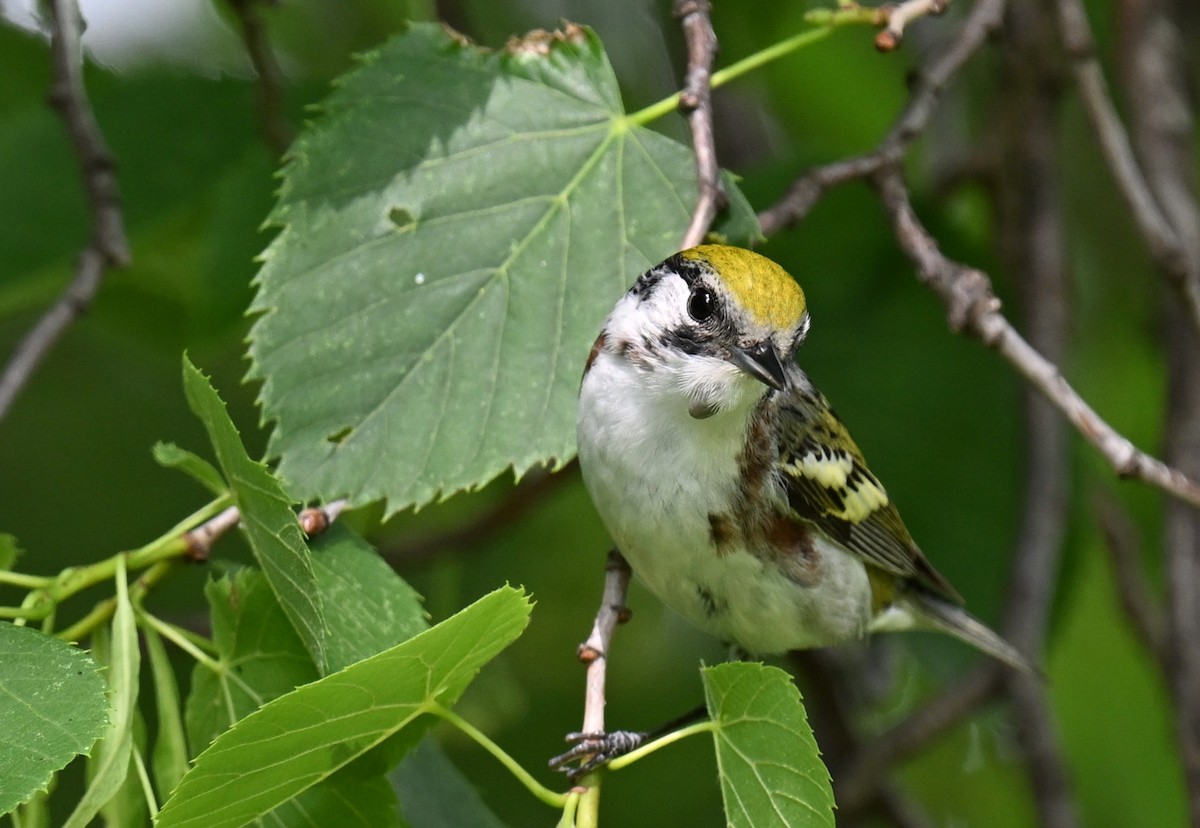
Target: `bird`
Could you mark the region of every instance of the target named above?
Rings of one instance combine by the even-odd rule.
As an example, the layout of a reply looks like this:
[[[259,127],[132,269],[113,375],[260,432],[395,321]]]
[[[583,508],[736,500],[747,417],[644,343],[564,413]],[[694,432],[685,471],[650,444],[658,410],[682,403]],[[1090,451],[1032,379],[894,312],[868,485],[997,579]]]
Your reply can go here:
[[[699,628],[751,655],[764,656],[861,640],[870,633],[920,629],[946,632],[1020,672],[1032,669],[1019,651],[965,609],[960,594],[933,566],[910,535],[894,503],[832,407],[795,359],[811,325],[805,293],[781,266],[752,250],[710,243],[679,252],[643,273],[609,313],[585,363],[577,414],[578,459],[584,483],[608,533],[637,576],[662,602]]]

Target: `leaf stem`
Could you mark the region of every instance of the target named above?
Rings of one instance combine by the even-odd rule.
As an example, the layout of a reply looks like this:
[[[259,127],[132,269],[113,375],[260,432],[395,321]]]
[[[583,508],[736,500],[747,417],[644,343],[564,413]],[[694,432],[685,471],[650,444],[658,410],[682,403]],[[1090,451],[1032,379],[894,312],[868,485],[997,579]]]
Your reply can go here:
[[[785,56],[792,52],[821,40],[832,33],[837,27],[837,23],[830,21],[798,34],[748,56],[712,74],[711,84],[713,88],[717,88],[735,79],[768,63]]]
[[[833,17],[829,21],[804,31],[748,56],[712,74],[710,87],[715,89],[735,79],[768,63],[785,56],[798,49],[818,41],[831,34],[838,26],[851,21],[838,17]],[[677,92],[664,99],[626,116],[626,121],[636,125],[641,125],[658,119],[678,109],[681,93]]]
[[[191,640],[191,636],[175,626],[163,621],[147,611],[139,607],[138,616],[139,622],[153,630],[170,641],[198,662],[207,668],[219,674],[226,672],[220,661],[214,658]]]
[[[29,589],[39,589],[47,587],[53,583],[53,577],[47,576],[38,576],[21,573],[6,571],[0,571],[0,584],[4,584]]]
[[[126,567],[133,570],[144,569],[162,561],[181,556],[188,551],[188,543],[185,537],[186,532],[227,508],[233,502],[229,495],[215,499],[180,522],[151,542],[134,550],[118,553],[108,558],[83,567],[74,567],[63,570],[45,590],[45,594],[56,604],[90,586],[112,578],[116,572],[118,559],[123,558]]]
[[[599,768],[585,776],[579,783],[584,788],[580,795],[576,828],[598,828],[599,822],[599,807],[601,788],[600,779],[605,768]]]
[[[0,618],[14,619],[19,626],[31,621],[45,620],[43,631],[49,633],[53,625],[52,618],[57,608],[63,601],[92,586],[114,578],[120,562],[128,570],[147,570],[138,581],[137,588],[142,591],[162,578],[168,570],[155,568],[181,557],[191,549],[187,533],[229,507],[232,502],[232,495],[224,495],[208,503],[149,543],[133,550],[120,552],[89,565],[64,569],[56,576],[36,576],[0,571],[0,582],[30,589],[19,608],[0,606]],[[99,603],[87,616],[57,636],[66,640],[76,641],[110,618],[116,606],[115,598]]]
[[[569,794],[556,792],[541,784],[521,765],[488,737],[456,713],[436,702],[429,702],[426,706],[427,712],[437,716],[456,727],[486,750],[516,777],[534,796],[551,807],[566,809]]]
[[[135,748],[132,753],[136,771],[141,785],[144,798],[152,821],[157,815],[159,809],[154,791],[141,752]]]
[[[556,826],[556,828],[578,828],[575,817],[582,794],[579,790],[573,789],[567,793],[562,816]]]
[[[715,731],[718,727],[715,721],[706,720],[671,732],[630,752],[608,763],[606,767],[610,770],[615,771],[627,766],[652,753],[670,744],[696,734]]]
[[[99,626],[107,622],[114,614],[119,600],[116,595],[99,603],[85,616],[70,627],[56,634],[60,639],[68,641],[80,641]],[[132,593],[135,599],[139,601],[149,589],[163,579],[175,566],[176,560],[166,560],[153,565],[140,576],[132,587]]]

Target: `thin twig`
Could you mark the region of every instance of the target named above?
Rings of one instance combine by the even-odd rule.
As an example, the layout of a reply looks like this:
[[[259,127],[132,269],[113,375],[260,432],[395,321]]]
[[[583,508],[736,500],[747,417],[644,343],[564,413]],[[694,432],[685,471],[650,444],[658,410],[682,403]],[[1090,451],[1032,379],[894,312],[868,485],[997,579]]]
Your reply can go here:
[[[282,156],[290,145],[293,137],[292,128],[283,111],[284,76],[271,46],[266,28],[257,8],[260,4],[273,4],[276,0],[228,0],[239,21],[246,50],[257,79],[259,126],[265,143],[276,156]]]
[[[1164,528],[1164,553],[1166,569],[1169,654],[1167,675],[1175,707],[1175,730],[1187,791],[1190,825],[1200,828],[1200,647],[1196,646],[1200,638],[1200,511],[1185,508],[1180,504],[1168,503]],[[1200,334],[1186,322],[1179,307],[1168,308],[1167,332],[1168,390],[1165,448],[1166,456],[1181,467],[1200,473]]]
[[[0,376],[0,421],[4,417],[38,366],[73,322],[89,308],[108,269],[128,265],[130,257],[113,158],[104,140],[87,95],[83,78],[84,58],[81,43],[83,23],[75,0],[52,0],[48,4],[51,29],[50,44],[53,77],[49,99],[62,118],[73,149],[78,158],[89,211],[90,231],[88,244],[80,253],[72,280],[58,299],[17,346]]]
[[[972,715],[1002,688],[1000,664],[988,662],[975,669],[964,678],[945,689],[912,712],[903,720],[863,745],[855,759],[835,783],[835,798],[841,811],[858,812],[867,807],[876,797],[886,778],[887,769],[920,751],[965,719]]]
[[[1191,504],[1200,506],[1200,485],[1180,471],[1141,451],[1098,416],[1063,377],[1057,366],[1038,353],[1011,325],[1000,311],[988,277],[981,271],[950,260],[941,253],[936,242],[915,215],[899,171],[889,167],[872,176],[900,246],[916,266],[919,278],[943,300],[952,329],[973,334],[1008,360],[1024,377],[1056,406],[1121,477],[1141,480]]]
[[[605,585],[601,603],[595,618],[593,628],[587,639],[578,649],[578,659],[587,665],[585,700],[585,709],[582,727],[582,733],[605,733],[604,709],[605,705],[606,667],[612,639],[616,626],[628,620],[630,615],[626,600],[631,573],[629,565],[618,550],[614,549],[609,551],[605,572]]]
[[[710,17],[711,7],[708,0],[676,0],[673,13],[680,21],[684,32],[688,56],[685,83],[680,96],[680,109],[684,112],[692,135],[697,171],[697,202],[681,245],[685,250],[703,241],[718,211],[724,206],[726,198],[721,186],[719,166],[716,155],[710,88],[712,67],[717,48],[717,41]]]
[[[1002,53],[1004,86],[1001,107],[1008,119],[1003,134],[1002,168],[995,182],[1002,253],[1018,285],[1025,330],[1031,346],[1055,365],[1065,359],[1069,329],[1068,270],[1062,197],[1055,173],[1058,166],[1057,113],[1061,96],[1054,47],[1043,34],[1054,25],[1038,4],[1013,4],[1009,10]],[[1004,606],[1003,633],[1033,664],[1041,662],[1066,531],[1069,490],[1066,425],[1050,403],[1027,384],[1022,395],[1025,430],[1025,480],[1021,522]],[[1074,828],[1079,825],[1078,809],[1055,722],[1041,677],[1014,671],[1005,675],[1007,693],[1040,825],[1044,828]]]
[[[1038,825],[1047,828],[1069,828],[1080,824],[1078,810],[1058,733],[1058,728],[1047,697],[1047,690],[1042,680],[1035,676],[1013,672],[1007,678],[1007,691],[1012,708],[1012,718],[1016,725],[1016,734],[1025,756],[1028,777],[1039,816]]]
[[[999,171],[994,179],[999,245],[1007,269],[1017,283],[1023,327],[1030,345],[1049,362],[1059,364],[1067,355],[1069,278],[1062,196],[1055,173],[1059,165],[1057,115],[1061,96],[1053,45],[1043,33],[1054,24],[1037,4],[1013,4],[1009,9],[1002,51],[1002,97],[998,106],[1004,113]],[[1034,663],[1040,662],[1066,527],[1068,509],[1067,440],[1066,426],[1047,399],[1026,384],[1022,397],[1025,449],[1022,515],[1008,587],[1003,628],[1006,638]]]
[[[1188,66],[1192,45],[1184,36],[1173,16],[1178,10],[1177,4],[1152,0],[1125,4],[1126,79],[1134,144],[1149,194],[1174,238],[1176,250],[1156,254],[1156,262],[1182,299],[1166,305],[1164,325],[1167,359],[1167,401],[1164,444],[1165,459],[1185,473],[1200,475],[1200,207],[1197,203],[1195,155],[1195,103]],[[1167,590],[1166,612],[1168,643],[1165,673],[1175,707],[1175,731],[1187,793],[1190,825],[1200,827],[1200,650],[1195,646],[1200,637],[1200,511],[1170,502],[1166,506],[1163,537]]]
[[[214,542],[240,522],[241,514],[237,506],[231,506],[204,523],[184,535],[188,548],[188,556],[192,561],[202,562],[207,560],[212,546]]]
[[[1106,496],[1096,496],[1094,510],[1103,535],[1119,603],[1133,630],[1164,673],[1169,667],[1167,638],[1163,613],[1154,597],[1141,564],[1142,557],[1141,544],[1136,528],[1128,515],[1123,512],[1113,498]]]
[[[1108,91],[1085,10],[1080,0],[1055,0],[1065,50],[1071,62],[1072,71],[1084,107],[1112,173],[1155,262],[1183,299],[1193,326],[1200,332],[1200,271],[1163,209],[1135,156],[1130,140]],[[1152,92],[1151,98],[1160,101],[1175,94],[1170,86],[1155,86],[1146,91]],[[1186,113],[1185,99],[1179,107]]]
[[[938,16],[944,13],[949,5],[949,0],[906,0],[887,10],[885,28],[875,37],[875,47],[882,52],[887,52],[895,49],[901,44],[905,28],[915,20],[930,15]]]
[[[858,717],[862,660],[855,656],[870,654],[862,651],[813,649],[789,652],[789,659],[803,676],[804,702],[817,741],[821,748],[822,758],[834,780],[840,780],[844,771],[853,764],[864,749],[865,740],[857,733],[856,721]],[[860,810],[850,810],[839,800],[839,824],[854,825],[862,820],[882,819],[898,828],[925,828],[932,824],[921,808],[882,775],[871,797],[859,802]],[[851,664],[845,663],[847,654],[853,659]]]
[[[884,167],[897,163],[926,126],[943,91],[957,72],[988,40],[1000,26],[1007,0],[979,0],[972,8],[950,48],[917,74],[906,106],[876,149],[867,154],[846,159],[809,171],[796,180],[782,199],[758,215],[762,231],[767,236],[796,224],[805,217],[826,190],[848,181],[866,178]]]

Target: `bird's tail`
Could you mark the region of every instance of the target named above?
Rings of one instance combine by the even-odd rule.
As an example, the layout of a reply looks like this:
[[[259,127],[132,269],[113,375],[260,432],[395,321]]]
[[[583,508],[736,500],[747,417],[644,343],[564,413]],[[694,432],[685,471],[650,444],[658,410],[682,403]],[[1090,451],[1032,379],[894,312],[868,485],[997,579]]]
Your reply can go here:
[[[1023,655],[1012,645],[960,606],[923,590],[913,589],[904,595],[914,612],[926,626],[949,634],[974,647],[986,654],[1019,671],[1029,673],[1037,672]]]

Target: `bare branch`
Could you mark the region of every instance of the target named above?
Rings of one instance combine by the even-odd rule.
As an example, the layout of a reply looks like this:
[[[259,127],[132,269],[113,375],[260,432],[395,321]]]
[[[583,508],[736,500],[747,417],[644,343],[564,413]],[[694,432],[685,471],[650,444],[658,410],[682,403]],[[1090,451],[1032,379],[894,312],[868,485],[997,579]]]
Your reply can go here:
[[[1045,685],[1038,677],[1013,673],[1008,678],[1008,692],[1017,729],[1017,735],[1025,755],[1029,778],[1040,819],[1038,824],[1050,828],[1065,828],[1081,824],[1057,733],[1058,727],[1048,704]]]
[[[681,246],[686,249],[702,243],[717,213],[725,205],[726,197],[721,187],[720,170],[716,155],[711,99],[711,71],[717,48],[717,40],[710,18],[711,6],[708,0],[676,0],[673,13],[681,22],[687,47],[688,63],[685,84],[680,97],[680,109],[684,112],[692,135],[697,171],[697,201]]]
[[[853,180],[867,178],[882,168],[897,163],[926,126],[943,91],[955,74],[987,41],[991,34],[1000,27],[1006,4],[1004,0],[979,0],[972,8],[950,48],[917,75],[907,104],[882,142],[872,152],[815,169],[799,177],[782,199],[758,215],[763,233],[769,236],[802,220],[828,188]]]
[[[896,49],[902,41],[905,28],[914,21],[928,15],[940,15],[945,12],[949,4],[949,0],[906,0],[894,6],[886,7],[886,23],[884,29],[875,37],[875,45],[878,50],[886,52]]]
[[[1048,361],[1057,365],[1066,355],[1070,317],[1068,305],[1068,266],[1062,197],[1056,174],[1059,164],[1057,111],[1061,100],[1054,44],[1044,35],[1054,24],[1036,3],[1010,6],[1002,51],[1002,113],[1000,167],[994,180],[999,246],[1008,271],[1017,283],[1024,329],[1030,345]],[[1006,638],[1035,663],[1040,660],[1066,527],[1068,491],[1066,426],[1051,404],[1027,384],[1022,399],[1025,444],[1022,518],[1009,580],[1003,628]]]
[[[283,111],[283,99],[284,77],[269,40],[267,31],[257,8],[260,4],[274,4],[277,0],[228,0],[239,21],[246,50],[257,79],[259,126],[265,143],[276,156],[282,156],[292,141],[292,129]]]
[[[952,329],[971,333],[1005,357],[1024,377],[1056,406],[1121,477],[1141,480],[1189,503],[1200,506],[1200,485],[1178,470],[1142,452],[1098,416],[1063,377],[1058,368],[1029,345],[1001,314],[988,277],[981,271],[950,260],[941,253],[936,242],[916,217],[900,174],[895,168],[887,168],[873,177],[900,246],[917,267],[918,277],[943,300]]]
[[[1152,189],[1136,159],[1128,136],[1109,94],[1101,66],[1095,55],[1096,47],[1082,2],[1078,0],[1055,0],[1064,44],[1081,99],[1118,186],[1156,263],[1183,299],[1195,329],[1200,332],[1200,264],[1187,250],[1171,220],[1162,210],[1157,195],[1177,194],[1178,185],[1165,192],[1160,186]],[[1170,84],[1150,87],[1152,93],[1143,105],[1169,98],[1179,102],[1175,112],[1186,111],[1186,96]]]
[[[990,662],[981,666],[961,680],[945,689],[908,715],[905,719],[864,745],[852,763],[835,783],[836,800],[841,811],[856,812],[868,806],[877,795],[890,767],[923,749],[976,711],[993,697],[1001,687],[1001,666]]]
[[[861,692],[862,662],[858,656],[869,658],[871,653],[858,648],[797,650],[789,653],[789,659],[802,675],[805,706],[825,763],[833,779],[840,780],[845,770],[855,762],[864,748],[864,741],[857,732],[856,723]],[[859,811],[849,810],[839,800],[839,823],[854,825],[860,820],[881,817],[898,828],[924,828],[932,824],[918,806],[882,775],[870,797],[862,799]]]
[[[108,269],[128,265],[130,258],[113,158],[102,136],[84,86],[83,75],[84,58],[81,43],[83,23],[75,0],[51,0],[48,4],[51,27],[50,43],[53,79],[49,99],[62,118],[73,149],[79,161],[90,218],[90,240],[77,259],[73,278],[59,298],[17,346],[0,376],[0,421],[4,417],[38,366],[73,322],[89,308]]]
[[[1002,165],[995,181],[1000,247],[1018,287],[1025,330],[1031,346],[1055,365],[1066,356],[1069,325],[1067,256],[1062,197],[1057,180],[1059,86],[1054,44],[1043,34],[1054,27],[1048,12],[1034,3],[1014,3],[1009,10],[1002,53]],[[1066,533],[1068,491],[1067,430],[1051,404],[1030,386],[1024,384],[1022,402],[1025,427],[1025,475],[1021,523],[1010,572],[1002,629],[1006,638],[1034,663],[1040,662]],[[1046,699],[1046,689],[1041,677],[1013,672],[1004,676],[1016,730],[1041,827],[1074,828],[1079,824],[1078,810],[1055,722]]]
[[[1200,511],[1168,502],[1164,531],[1164,548],[1167,579],[1167,612],[1169,644],[1167,677],[1175,705],[1175,731],[1188,792],[1190,823],[1193,827],[1200,826],[1200,649],[1195,645],[1200,639]],[[1184,468],[1200,474],[1200,333],[1185,321],[1178,307],[1170,307],[1167,320],[1168,388],[1167,419],[1165,440],[1167,457]]]
[[[202,562],[207,561],[213,544],[228,531],[238,525],[242,516],[237,506],[231,506],[191,531],[184,536],[188,549],[187,556],[191,561]]]
[[[578,658],[587,665],[587,675],[585,697],[585,709],[582,727],[584,733],[605,733],[604,715],[607,659],[616,626],[630,619],[630,612],[625,603],[632,571],[619,550],[614,549],[609,552],[605,572],[605,585],[601,603],[596,615],[591,633],[578,650]]]
[[[1153,595],[1141,565],[1142,556],[1140,539],[1134,524],[1111,497],[1096,496],[1094,510],[1104,537],[1119,602],[1133,629],[1164,672],[1168,669],[1168,651],[1164,616]]]
[[[1164,445],[1166,460],[1188,474],[1200,475],[1200,301],[1200,209],[1197,205],[1195,157],[1195,102],[1187,69],[1190,46],[1172,15],[1177,5],[1159,0],[1125,3],[1126,73],[1134,145],[1154,203],[1163,209],[1163,218],[1173,232],[1181,262],[1170,255],[1156,262],[1184,299],[1167,305],[1164,323],[1168,371],[1168,387]],[[1196,646],[1200,632],[1200,511],[1175,503],[1167,503],[1163,537],[1166,576],[1168,643],[1165,673],[1175,706],[1175,733],[1187,790],[1190,824],[1200,827],[1200,651]]]

